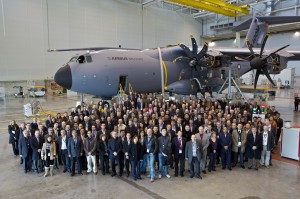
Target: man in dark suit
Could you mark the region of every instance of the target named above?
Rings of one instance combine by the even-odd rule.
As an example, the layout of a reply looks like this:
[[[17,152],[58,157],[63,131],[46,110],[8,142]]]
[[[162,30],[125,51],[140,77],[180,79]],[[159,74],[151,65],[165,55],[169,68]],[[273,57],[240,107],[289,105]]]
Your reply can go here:
[[[62,163],[64,167],[63,173],[67,172],[68,170],[70,173],[70,160],[68,154],[68,139],[66,135],[66,131],[64,130],[60,130],[61,136],[58,137],[58,152],[60,155]]]
[[[138,135],[138,131],[136,127],[134,125],[132,120],[129,120],[129,124],[128,125],[125,129],[126,134],[128,132],[132,133],[131,134],[131,138],[132,137],[136,135]]]
[[[195,176],[200,179],[202,179],[201,175],[200,174],[200,162],[202,154],[202,149],[201,142],[198,140],[196,140],[196,136],[194,135],[191,136],[191,141],[187,142],[185,150],[185,157],[188,161],[188,162],[190,169],[190,178],[192,178]],[[194,171],[194,166],[196,166],[196,174]]]
[[[108,144],[108,148],[110,157],[112,172],[111,177],[112,175],[112,177],[116,175],[115,165],[115,161],[119,162],[118,163],[118,170],[119,176],[122,176],[122,172],[120,167],[121,163],[121,161],[119,155],[122,150],[122,144],[120,139],[118,139],[117,134],[117,132],[113,131],[112,133],[112,137],[109,141]]]
[[[230,133],[228,133],[228,129],[225,125],[223,128],[223,132],[220,134],[220,138],[219,138],[221,146],[221,150],[222,164],[222,169],[224,170],[226,167],[227,165],[228,170],[231,170],[231,151],[232,141],[232,137]]]
[[[21,138],[19,142],[19,150],[20,156],[23,160],[23,163],[24,173],[26,173],[31,170],[32,160],[31,158],[32,154],[32,149],[30,144],[30,140],[29,133],[27,130],[24,130],[24,137]]]
[[[165,134],[167,133],[165,128],[163,128],[161,133],[163,135],[158,138],[158,150],[159,168],[159,178],[161,178],[164,170],[164,175],[168,178],[170,178],[169,171],[168,173],[169,158],[171,155],[171,138]]]
[[[43,166],[41,156],[41,152],[43,145],[44,141],[43,137],[40,136],[40,132],[39,130],[35,130],[35,136],[31,138],[30,142],[31,141],[32,155],[33,166],[36,173],[42,172],[43,170]],[[38,171],[38,167],[39,165],[39,169]]]
[[[268,131],[272,134],[273,140],[271,151],[270,156],[269,165],[272,166],[272,153],[275,143],[276,136],[276,132],[277,130],[275,126],[271,125],[271,122],[269,118],[266,118],[265,121],[265,125],[269,126],[268,127]]]
[[[283,126],[283,120],[284,119],[280,118],[280,113],[276,113],[275,118],[274,116],[274,120],[276,117],[277,123],[277,132],[276,136],[275,145],[277,145],[281,135],[281,133]]]
[[[258,170],[257,159],[258,161],[261,157],[261,140],[259,135],[257,131],[257,127],[252,127],[252,129],[247,135],[247,141],[246,141],[248,150],[247,148],[248,165],[248,169],[252,169]]]
[[[131,144],[132,144],[131,139],[131,134],[132,133],[128,132],[127,131],[126,136],[123,143],[123,149],[125,165],[127,177],[128,177],[130,172],[129,169],[130,160],[129,157],[129,151],[128,151]]]
[[[15,156],[19,155],[18,147],[19,135],[19,127],[13,119],[10,124],[11,125],[8,125],[9,140],[9,144],[13,145],[12,146],[13,152]]]
[[[180,176],[182,177],[184,176],[185,158],[185,154],[186,140],[187,139],[182,137],[182,132],[180,131],[178,131],[178,136],[172,139],[172,150],[174,155],[175,163],[175,177],[179,176],[178,175],[178,164],[180,161]]]
[[[75,162],[77,162],[77,166],[78,172],[79,175],[83,175],[82,172],[82,164],[81,157],[83,154],[83,143],[81,138],[77,136],[77,134],[76,130],[73,130],[72,133],[72,137],[69,138],[68,145],[68,151],[69,157],[71,160],[71,176],[74,176],[75,174]]]

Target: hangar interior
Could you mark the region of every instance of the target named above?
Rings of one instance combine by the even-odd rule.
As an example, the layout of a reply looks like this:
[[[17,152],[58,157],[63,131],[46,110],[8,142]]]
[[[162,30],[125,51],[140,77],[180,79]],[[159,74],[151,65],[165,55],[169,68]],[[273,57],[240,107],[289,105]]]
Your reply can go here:
[[[0,118],[1,140],[0,164],[1,175],[0,198],[38,198],[42,197],[53,198],[131,198],[135,197],[146,198],[193,198],[205,196],[209,198],[299,198],[299,193],[300,166],[299,162],[281,158],[278,153],[270,170],[262,169],[256,173],[246,170],[234,170],[230,173],[221,171],[214,175],[207,174],[202,181],[196,181],[189,179],[172,178],[168,180],[164,179],[151,184],[146,180],[134,182],[125,177],[114,179],[109,176],[102,177],[94,176],[72,178],[62,175],[62,170],[58,171],[54,178],[43,179],[41,174],[37,175],[26,175],[21,172],[18,158],[11,155],[11,147],[8,143],[7,126],[10,120],[23,121],[32,121],[24,115],[24,104],[39,102],[43,105],[44,113],[70,111],[81,98],[79,94],[67,91],[57,91],[54,82],[54,74],[75,55],[86,51],[49,52],[48,50],[99,47],[134,49],[144,49],[161,48],[182,43],[191,46],[191,34],[197,40],[200,50],[208,41],[208,49],[221,47],[238,48],[243,46],[247,31],[233,32],[232,28],[249,19],[256,13],[262,16],[300,16],[300,0],[220,0],[216,1],[178,0],[0,0]],[[266,92],[275,91],[275,96],[269,97],[265,103],[276,107],[285,121],[291,121],[292,125],[300,125],[299,113],[294,111],[294,97],[298,97],[300,86],[300,61],[290,61],[281,74],[270,76],[276,83],[275,87],[269,88],[267,76],[259,76],[258,87],[268,87]],[[300,50],[300,22],[269,26],[270,35],[265,49],[276,49],[290,43],[288,50]],[[251,71],[240,78],[240,83],[252,88],[255,74]],[[30,98],[30,91],[39,87],[43,88],[46,93],[42,98]],[[26,98],[15,97],[21,87],[22,87]],[[93,96],[87,95],[83,98],[89,101],[93,100]]]

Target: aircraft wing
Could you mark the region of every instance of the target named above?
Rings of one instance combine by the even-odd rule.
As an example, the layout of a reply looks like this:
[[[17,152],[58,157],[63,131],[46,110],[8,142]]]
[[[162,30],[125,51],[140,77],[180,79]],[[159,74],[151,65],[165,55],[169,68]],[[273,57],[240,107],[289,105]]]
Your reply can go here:
[[[215,51],[219,51],[218,52],[224,55],[231,56],[241,56],[245,57],[250,56],[250,51],[246,48],[214,48],[211,50]],[[300,50],[282,50],[275,54],[278,54],[282,56],[287,57],[289,61],[300,61]],[[254,48],[253,51],[258,54],[260,53],[260,49],[258,48]],[[271,50],[266,50],[266,52],[267,52]]]
[[[91,47],[87,48],[78,48],[62,49],[49,49],[48,52],[57,52],[72,51],[93,51],[108,50],[113,49],[128,50],[140,50],[138,49],[131,49],[123,48],[107,47]]]

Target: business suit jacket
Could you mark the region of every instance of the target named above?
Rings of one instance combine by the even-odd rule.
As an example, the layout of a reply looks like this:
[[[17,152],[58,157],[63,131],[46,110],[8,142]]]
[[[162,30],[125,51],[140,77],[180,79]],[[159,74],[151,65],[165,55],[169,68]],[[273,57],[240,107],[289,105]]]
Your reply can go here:
[[[9,140],[9,144],[11,144],[15,142],[18,142],[19,138],[19,129],[18,125],[10,125],[8,126]]]
[[[159,152],[162,153],[167,154],[165,155],[170,156],[171,154],[171,138],[169,136],[165,136],[165,143],[163,143],[163,139],[164,137],[162,136],[158,138],[158,144]]]
[[[238,152],[238,129],[234,129],[232,133],[232,137],[233,143],[232,149],[234,152]],[[247,136],[245,131],[241,129],[241,150],[244,154],[245,151],[246,143]]]
[[[24,137],[22,137],[19,142],[19,154],[22,155],[23,158],[27,158],[28,156],[32,154],[32,149],[30,143],[30,139],[32,138],[28,137],[27,140],[28,138],[29,148],[27,147],[26,142],[26,138]]]
[[[77,141],[76,145],[73,137],[70,137],[68,141],[68,155],[71,155],[71,157],[80,157],[83,152],[83,142],[81,138],[79,137],[77,137]]]
[[[192,141],[188,141],[190,142],[187,142],[185,150],[185,156],[188,160],[188,163],[191,164],[193,156],[193,150]],[[200,162],[202,155],[202,145],[200,141],[198,140],[196,140],[196,153],[198,161]]]
[[[102,157],[105,155],[109,155],[108,144],[108,143],[109,142],[105,141],[100,140],[99,142],[98,140],[97,147],[99,154],[99,156]],[[106,143],[106,148],[105,146]]]
[[[203,137],[201,141],[200,133],[196,133],[198,134],[195,134],[197,141],[198,139],[201,143],[202,149],[203,154],[202,154],[204,159],[206,159],[207,153],[207,149],[209,145],[209,136],[205,133],[204,132]]]
[[[36,137],[33,137],[29,140],[31,141],[30,145],[31,143],[32,153],[32,160],[37,160],[41,159],[41,153],[38,152],[39,149],[42,149],[44,141],[45,140],[41,137],[39,137],[39,143]]]
[[[174,156],[174,158],[179,158],[179,153],[180,145],[178,137],[176,137],[172,139],[172,149]],[[183,138],[182,136],[182,150],[183,158],[185,158],[185,154],[186,142],[186,138]]]
[[[137,142],[137,144],[132,143],[130,144],[128,149],[129,159],[132,161],[138,161],[143,160],[143,154],[144,156],[143,149],[143,145],[142,147],[141,143]]]
[[[144,149],[145,153],[147,153],[147,149],[149,146],[149,153],[151,153],[156,154],[158,151],[158,145],[156,137],[153,134],[149,140],[148,141],[148,136],[145,136],[144,141]]]
[[[57,150],[59,155],[60,153],[61,155],[61,150],[63,139],[62,141],[62,136],[59,136],[57,140],[58,146],[59,148]],[[66,149],[68,150],[68,144],[69,140],[67,136],[66,137],[66,146],[67,148]]]
[[[91,141],[90,143],[89,138],[86,138],[84,141],[84,150],[86,154],[87,157],[89,152],[90,153],[91,153],[92,156],[95,156],[97,151],[97,142],[96,138],[93,138],[92,136]]]
[[[108,142],[108,148],[111,160],[114,156],[114,154],[112,153],[116,152],[118,157],[118,155],[119,155],[122,150],[122,143],[121,139],[115,138],[117,139],[111,138]]]
[[[122,152],[125,153],[127,152],[128,154],[129,147],[132,143],[132,140],[130,140],[130,144],[128,146],[128,140],[126,136],[124,139],[123,145]]]
[[[232,135],[229,133],[226,134],[226,136],[225,138],[225,133],[222,132],[220,135],[219,140],[223,150],[224,148],[224,146],[228,146],[228,150],[231,150],[232,144]]]
[[[254,136],[252,132],[249,132],[247,135],[247,152],[248,158],[253,159],[251,158],[260,159],[261,157],[262,143],[261,136],[257,133],[256,132],[256,136],[254,141]],[[258,148],[255,150],[253,150],[252,147],[255,146]]]

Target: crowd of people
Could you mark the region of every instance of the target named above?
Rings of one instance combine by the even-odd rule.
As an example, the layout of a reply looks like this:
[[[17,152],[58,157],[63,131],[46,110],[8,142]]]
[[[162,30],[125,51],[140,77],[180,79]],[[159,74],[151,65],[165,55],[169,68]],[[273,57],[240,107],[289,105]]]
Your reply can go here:
[[[127,101],[115,103],[108,106],[102,102],[86,104],[73,108],[71,112],[58,113],[54,116],[49,115],[45,123],[33,118],[32,122],[17,124],[12,120],[8,127],[9,142],[12,146],[14,155],[19,155],[25,173],[32,171],[36,173],[44,172],[44,176],[53,175],[53,170],[62,166],[63,173],[69,173],[70,176],[74,176],[76,167],[78,175],[83,175],[83,170],[86,170],[86,175],[93,173],[97,175],[99,169],[102,175],[109,174],[113,177],[117,175],[122,176],[125,171],[128,178],[131,173],[133,180],[142,179],[140,175],[146,175],[148,167],[148,176],[152,182],[157,178],[170,178],[170,169],[174,169],[174,176],[184,176],[188,171],[191,178],[195,177],[202,179],[202,175],[216,170],[216,165],[221,163],[220,168],[230,170],[234,167],[238,166],[245,170],[245,162],[248,162],[247,168],[256,170],[260,167],[268,168],[272,163],[272,151],[279,139],[283,125],[280,115],[273,106],[261,111],[259,105],[245,102],[228,103],[225,99],[215,100],[205,99],[177,100],[173,101],[154,98],[146,99],[143,95],[129,94]],[[253,110],[265,113],[264,121],[259,117],[252,117]],[[184,168],[187,160],[188,168]]]

